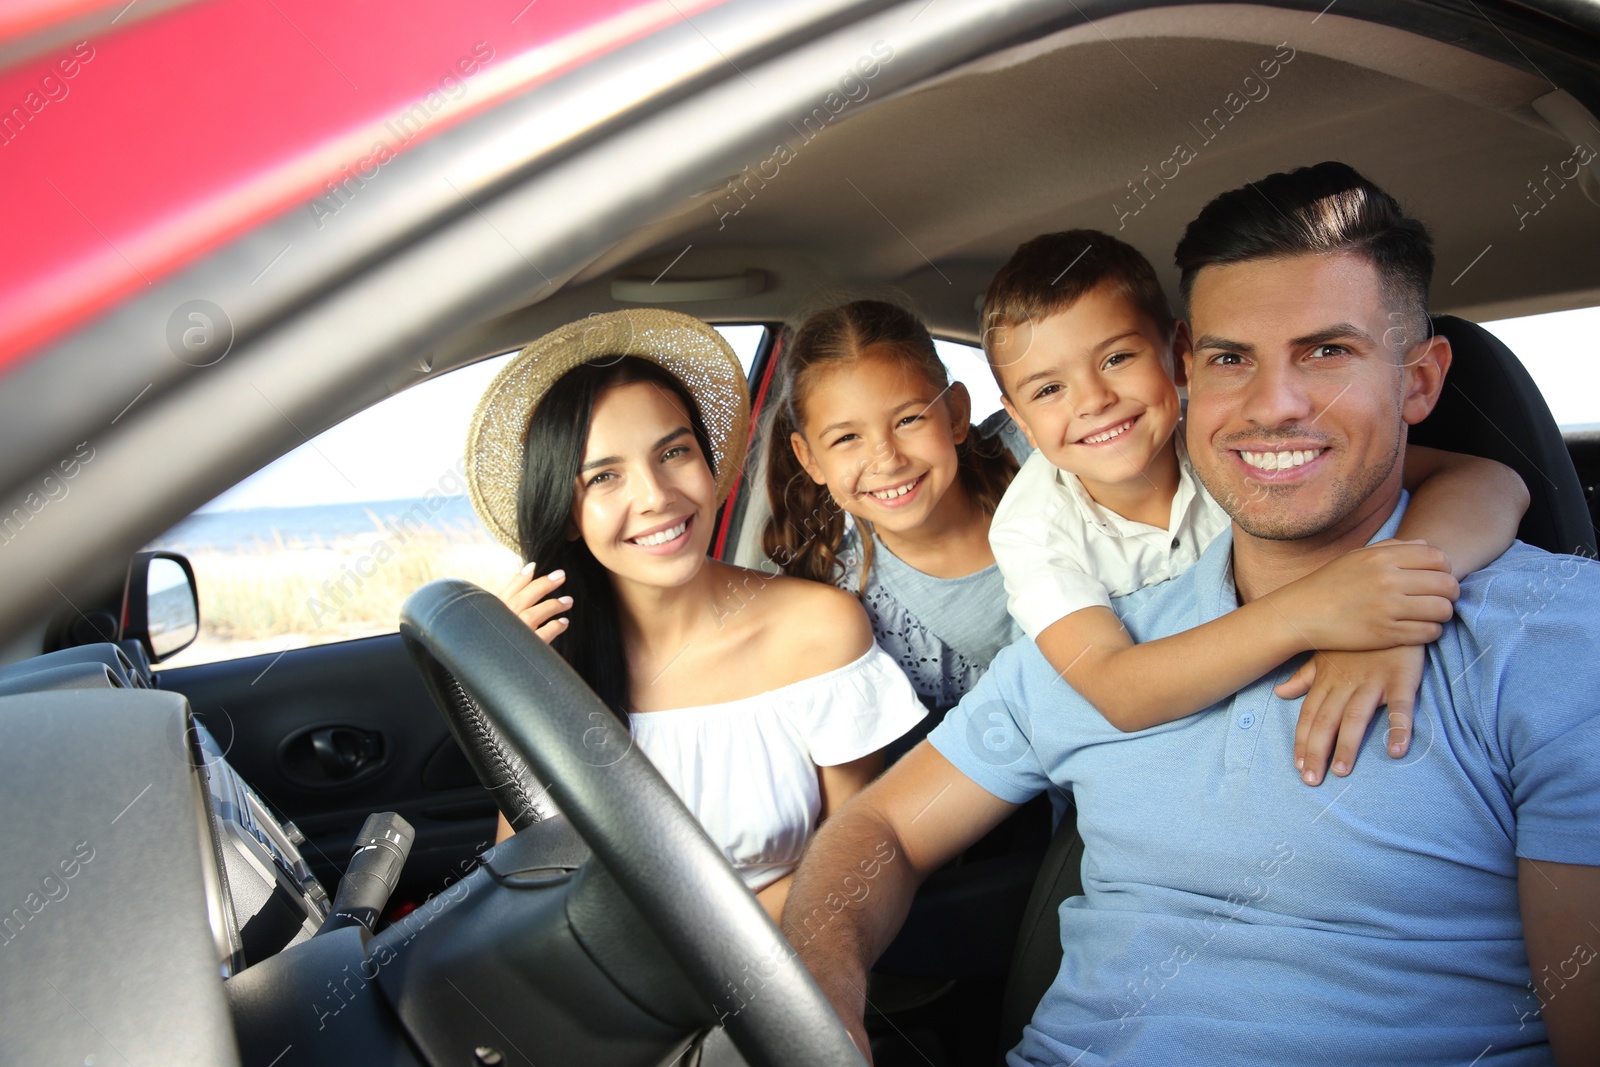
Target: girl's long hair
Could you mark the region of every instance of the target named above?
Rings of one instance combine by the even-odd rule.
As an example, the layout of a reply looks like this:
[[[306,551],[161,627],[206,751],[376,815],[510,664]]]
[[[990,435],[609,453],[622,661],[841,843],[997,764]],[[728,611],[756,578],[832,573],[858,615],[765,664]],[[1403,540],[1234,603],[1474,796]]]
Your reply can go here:
[[[528,427],[522,476],[517,493],[518,533],[523,561],[537,561],[537,575],[564,568],[567,576],[561,591],[573,597],[568,628],[551,644],[625,725],[630,703],[630,685],[617,600],[609,572],[597,560],[581,537],[568,538],[575,528],[574,506],[578,474],[582,463],[595,403],[608,389],[637,382],[652,382],[672,391],[684,404],[696,439],[715,477],[715,457],[696,399],[676,377],[653,362],[633,356],[604,356],[586,363],[561,376],[535,408]]]
[[[889,354],[922,375],[931,386],[942,391],[949,385],[948,373],[928,332],[914,313],[891,302],[859,299],[809,316],[793,334],[781,357],[774,414],[766,448],[767,488],[772,514],[762,533],[762,549],[785,574],[830,583],[841,566],[838,555],[845,533],[844,509],[832,498],[825,485],[815,484],[794,455],[790,435],[802,431],[804,407],[811,388],[829,368],[852,365],[871,347],[880,346],[875,355]],[[957,449],[958,473],[963,488],[983,511],[991,515],[1019,466],[998,438],[981,442],[975,428],[971,428]],[[862,564],[857,578],[858,594],[864,592],[872,558],[870,529],[862,531]]]

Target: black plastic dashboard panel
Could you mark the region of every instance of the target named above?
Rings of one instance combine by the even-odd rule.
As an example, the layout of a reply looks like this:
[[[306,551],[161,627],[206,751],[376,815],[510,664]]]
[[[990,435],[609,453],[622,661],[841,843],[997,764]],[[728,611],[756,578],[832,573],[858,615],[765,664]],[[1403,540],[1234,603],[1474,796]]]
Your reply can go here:
[[[244,1067],[289,1067],[294,1064],[382,1065],[386,1067],[420,1067],[423,1063],[406,1037],[376,980],[380,964],[366,953],[360,928],[349,927],[318,936],[253,966],[227,981],[225,988],[237,1030]],[[502,1061],[509,1067],[528,1061],[508,1057]]]
[[[0,751],[7,753],[6,774],[0,777],[0,856],[0,964],[7,974],[7,997],[0,1001],[0,1062],[24,1064],[101,1062],[230,1065],[239,1063],[208,915],[206,879],[215,862],[205,853],[202,788],[188,754],[186,702],[177,694],[146,690],[77,689],[0,697]]]

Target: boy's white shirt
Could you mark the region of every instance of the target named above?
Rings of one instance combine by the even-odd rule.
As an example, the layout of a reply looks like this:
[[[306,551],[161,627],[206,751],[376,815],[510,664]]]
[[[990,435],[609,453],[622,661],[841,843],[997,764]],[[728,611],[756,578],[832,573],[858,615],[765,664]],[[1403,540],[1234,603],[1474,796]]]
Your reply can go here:
[[[1087,607],[1111,607],[1111,599],[1175,577],[1193,564],[1214,538],[1229,526],[1230,518],[1202,486],[1190,464],[1181,424],[1174,436],[1179,462],[1179,482],[1165,529],[1131,520],[1101,507],[1089,495],[1076,476],[1055,467],[1036,449],[1023,464],[997,507],[990,528],[991,547],[1004,579],[1010,612],[1032,640],[1062,617]]]

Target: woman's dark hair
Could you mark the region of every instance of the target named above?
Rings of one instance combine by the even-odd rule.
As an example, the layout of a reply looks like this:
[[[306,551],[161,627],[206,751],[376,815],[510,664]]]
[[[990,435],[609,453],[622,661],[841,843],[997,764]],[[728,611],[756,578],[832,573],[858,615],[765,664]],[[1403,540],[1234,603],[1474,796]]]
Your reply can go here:
[[[874,355],[888,354],[921,375],[939,391],[949,386],[948,373],[928,332],[916,315],[899,305],[877,300],[858,300],[811,315],[798,328],[781,353],[775,414],[767,440],[766,481],[772,514],[762,533],[762,549],[785,574],[830,583],[839,565],[837,554],[845,535],[844,513],[823,485],[816,484],[800,465],[791,445],[791,433],[802,432],[802,412],[810,388],[828,368],[853,364],[872,346],[881,346]],[[998,439],[982,440],[971,427],[957,450],[959,478],[964,489],[981,509],[991,515],[1018,468],[1015,460]],[[863,535],[858,594],[864,592],[872,558],[872,537]]]
[[[643,381],[660,385],[679,397],[688,413],[692,431],[715,477],[715,456],[696,399],[677,378],[654,362],[635,356],[605,356],[586,362],[563,375],[539,402],[530,418],[517,500],[518,534],[523,561],[536,561],[538,575],[563,568],[567,575],[562,591],[574,599],[567,615],[571,624],[551,645],[626,725],[630,690],[617,601],[609,573],[595,558],[582,538],[568,538],[574,524],[573,505],[595,403],[606,390]]]
[[[1432,335],[1427,305],[1434,260],[1430,235],[1422,222],[1406,215],[1397,200],[1345,163],[1327,162],[1272,175],[1215,197],[1188,226],[1175,251],[1182,297],[1189,302],[1197,274],[1207,266],[1312,254],[1356,253],[1374,264],[1388,309],[1407,318],[1405,335],[1417,342]]]

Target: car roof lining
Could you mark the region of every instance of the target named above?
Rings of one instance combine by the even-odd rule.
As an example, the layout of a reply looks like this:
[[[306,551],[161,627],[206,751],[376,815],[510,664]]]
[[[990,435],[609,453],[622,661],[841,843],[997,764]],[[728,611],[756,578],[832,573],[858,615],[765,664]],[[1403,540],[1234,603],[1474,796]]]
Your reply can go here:
[[[467,331],[437,353],[444,367],[516,347],[571,318],[625,306],[610,296],[612,278],[707,277],[764,269],[769,287],[753,296],[672,305],[712,321],[783,321],[832,299],[887,294],[912,302],[942,336],[976,340],[976,305],[990,277],[1017,243],[1038,232],[1083,226],[1115,232],[1149,256],[1178,307],[1172,248],[1186,223],[1212,195],[1268,173],[1331,158],[1344,159],[1396,194],[1434,232],[1438,262],[1432,296],[1435,309],[1482,320],[1600,303],[1600,263],[1589,253],[1600,233],[1600,209],[1579,188],[1566,188],[1518,233],[1512,203],[1532,197],[1527,183],[1569,155],[1572,147],[1531,106],[1553,87],[1542,76],[1453,45],[1360,19],[1239,4],[1208,4],[1124,13],[1062,30],[984,57],[843,114],[765,182],[746,183],[747,202],[724,184],[672,206],[589,263],[559,293]],[[1248,103],[1209,144],[1194,130],[1217,107],[1284,42],[1296,50],[1259,101]],[[1199,151],[1171,182],[1148,184],[1155,196],[1118,231],[1118,209],[1136,206],[1127,183],[1157,170],[1184,136]]]

